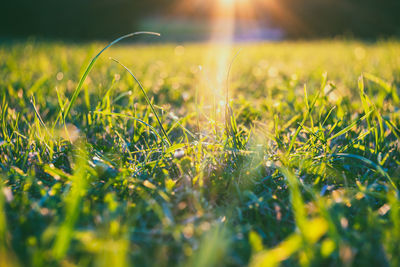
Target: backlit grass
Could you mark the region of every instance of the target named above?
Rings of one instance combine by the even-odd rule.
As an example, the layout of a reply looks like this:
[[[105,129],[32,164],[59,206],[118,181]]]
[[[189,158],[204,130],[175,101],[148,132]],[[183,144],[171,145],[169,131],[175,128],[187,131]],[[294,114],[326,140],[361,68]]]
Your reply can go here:
[[[78,84],[90,61],[105,45],[97,43],[81,45],[30,41],[0,45],[0,178],[0,266],[278,266],[344,265],[395,266],[400,265],[400,217],[398,192],[400,173],[400,118],[398,89],[400,85],[400,43],[393,41],[366,43],[351,41],[329,41],[247,44],[235,45],[231,59],[241,49],[234,61],[228,79],[215,88],[213,62],[218,61],[218,55],[206,44],[178,45],[115,45],[101,55],[82,84]],[[227,83],[229,88],[229,104],[224,103]]]

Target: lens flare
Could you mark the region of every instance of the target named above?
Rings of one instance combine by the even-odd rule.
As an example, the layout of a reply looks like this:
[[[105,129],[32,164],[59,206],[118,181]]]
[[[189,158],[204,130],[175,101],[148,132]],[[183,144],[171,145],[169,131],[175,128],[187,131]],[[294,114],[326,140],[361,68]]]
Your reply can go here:
[[[204,55],[204,61],[200,63],[202,67],[201,75],[199,77],[199,82],[196,89],[197,109],[201,111],[209,121],[220,122],[224,119],[226,103],[229,99],[225,98],[229,89],[229,97],[235,97],[234,87],[228,88],[228,79],[234,79],[234,65],[231,74],[232,77],[227,77],[231,63],[236,53],[234,47],[235,41],[241,41],[252,40],[253,36],[260,39],[265,37],[265,30],[268,23],[268,18],[267,9],[269,14],[273,13],[277,16],[283,17],[285,21],[294,25],[301,26],[296,19],[286,12],[284,7],[280,4],[278,0],[195,0],[184,1],[180,1],[180,10],[182,14],[188,13],[192,14],[194,18],[202,17],[206,19],[210,34],[208,40],[208,45]]]
[[[225,83],[228,70],[229,62],[234,41],[235,25],[235,9],[236,5],[234,0],[215,0],[211,18],[211,32],[207,54],[204,64],[206,78],[208,82],[207,89],[202,91],[203,93],[204,104],[210,108],[210,112],[209,116],[216,122],[222,120],[224,112],[225,102],[224,94],[226,87]]]

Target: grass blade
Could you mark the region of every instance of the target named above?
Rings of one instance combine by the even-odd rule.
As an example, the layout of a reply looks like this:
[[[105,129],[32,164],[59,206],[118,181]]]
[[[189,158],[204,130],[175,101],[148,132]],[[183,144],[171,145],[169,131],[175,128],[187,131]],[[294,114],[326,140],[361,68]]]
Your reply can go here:
[[[151,108],[162,130],[163,134],[165,137],[169,145],[173,145],[172,144],[165,130],[157,113],[146,92],[144,88],[140,82],[132,72],[124,65],[117,60],[112,58],[110,58],[114,61],[119,64],[132,76],[139,86],[145,98],[147,103]]]
[[[355,121],[354,121],[348,126],[343,129],[334,135],[328,138],[327,141],[329,141],[338,137],[348,132],[349,131],[357,124],[370,116],[370,114],[375,110],[370,110],[368,113],[359,119]]]
[[[64,116],[64,120],[66,119],[79,94],[82,88],[83,84],[94,65],[97,60],[102,53],[108,48],[122,40],[133,36],[145,34],[150,35],[160,36],[160,34],[159,33],[149,32],[135,32],[120,37],[116,39],[101,50],[91,61],[85,71],[79,82],[77,87],[74,92],[72,97],[65,111]]]

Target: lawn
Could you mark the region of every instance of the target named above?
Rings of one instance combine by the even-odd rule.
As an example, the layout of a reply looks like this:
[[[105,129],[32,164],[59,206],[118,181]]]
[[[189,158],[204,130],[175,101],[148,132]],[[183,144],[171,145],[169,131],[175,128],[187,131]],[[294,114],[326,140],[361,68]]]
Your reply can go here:
[[[206,44],[162,45],[119,43],[106,50],[94,64],[88,76],[78,84],[91,60],[107,43],[78,43],[31,41],[0,44],[0,266],[316,266],[400,266],[400,208],[398,188],[400,184],[400,103],[398,92],[400,85],[400,45],[399,41],[366,42],[337,40],[246,44],[235,44],[232,48]]]

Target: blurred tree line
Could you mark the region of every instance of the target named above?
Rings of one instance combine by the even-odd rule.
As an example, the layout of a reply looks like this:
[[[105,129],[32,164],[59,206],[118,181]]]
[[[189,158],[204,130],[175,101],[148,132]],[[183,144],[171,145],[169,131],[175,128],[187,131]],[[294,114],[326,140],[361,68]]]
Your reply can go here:
[[[288,19],[276,13],[271,12],[272,21],[284,28],[290,37],[328,37],[340,35],[347,35],[362,38],[376,38],[394,36],[400,36],[400,0],[278,0],[282,9],[289,13],[293,19]]]
[[[4,36],[18,37],[33,36],[78,39],[107,38],[111,38],[122,35],[137,29],[138,22],[144,16],[162,10],[169,1],[167,0],[57,0],[3,0],[0,9],[0,34]]]
[[[150,15],[176,14],[174,10],[179,1],[173,0],[35,0],[3,0],[0,7],[0,36],[19,37],[34,36],[78,39],[111,38],[136,30],[152,30],[150,29],[138,29],[139,22],[143,18]],[[254,3],[259,17],[268,16],[271,22],[284,30],[288,37],[296,38],[311,37],[324,37],[340,35],[347,35],[364,38],[371,38],[393,36],[400,36],[400,0],[271,0],[274,4],[269,5],[261,4],[265,0],[247,0]],[[213,0],[204,0],[204,8],[193,10],[198,17],[208,17]],[[180,0],[190,7],[190,0]]]

